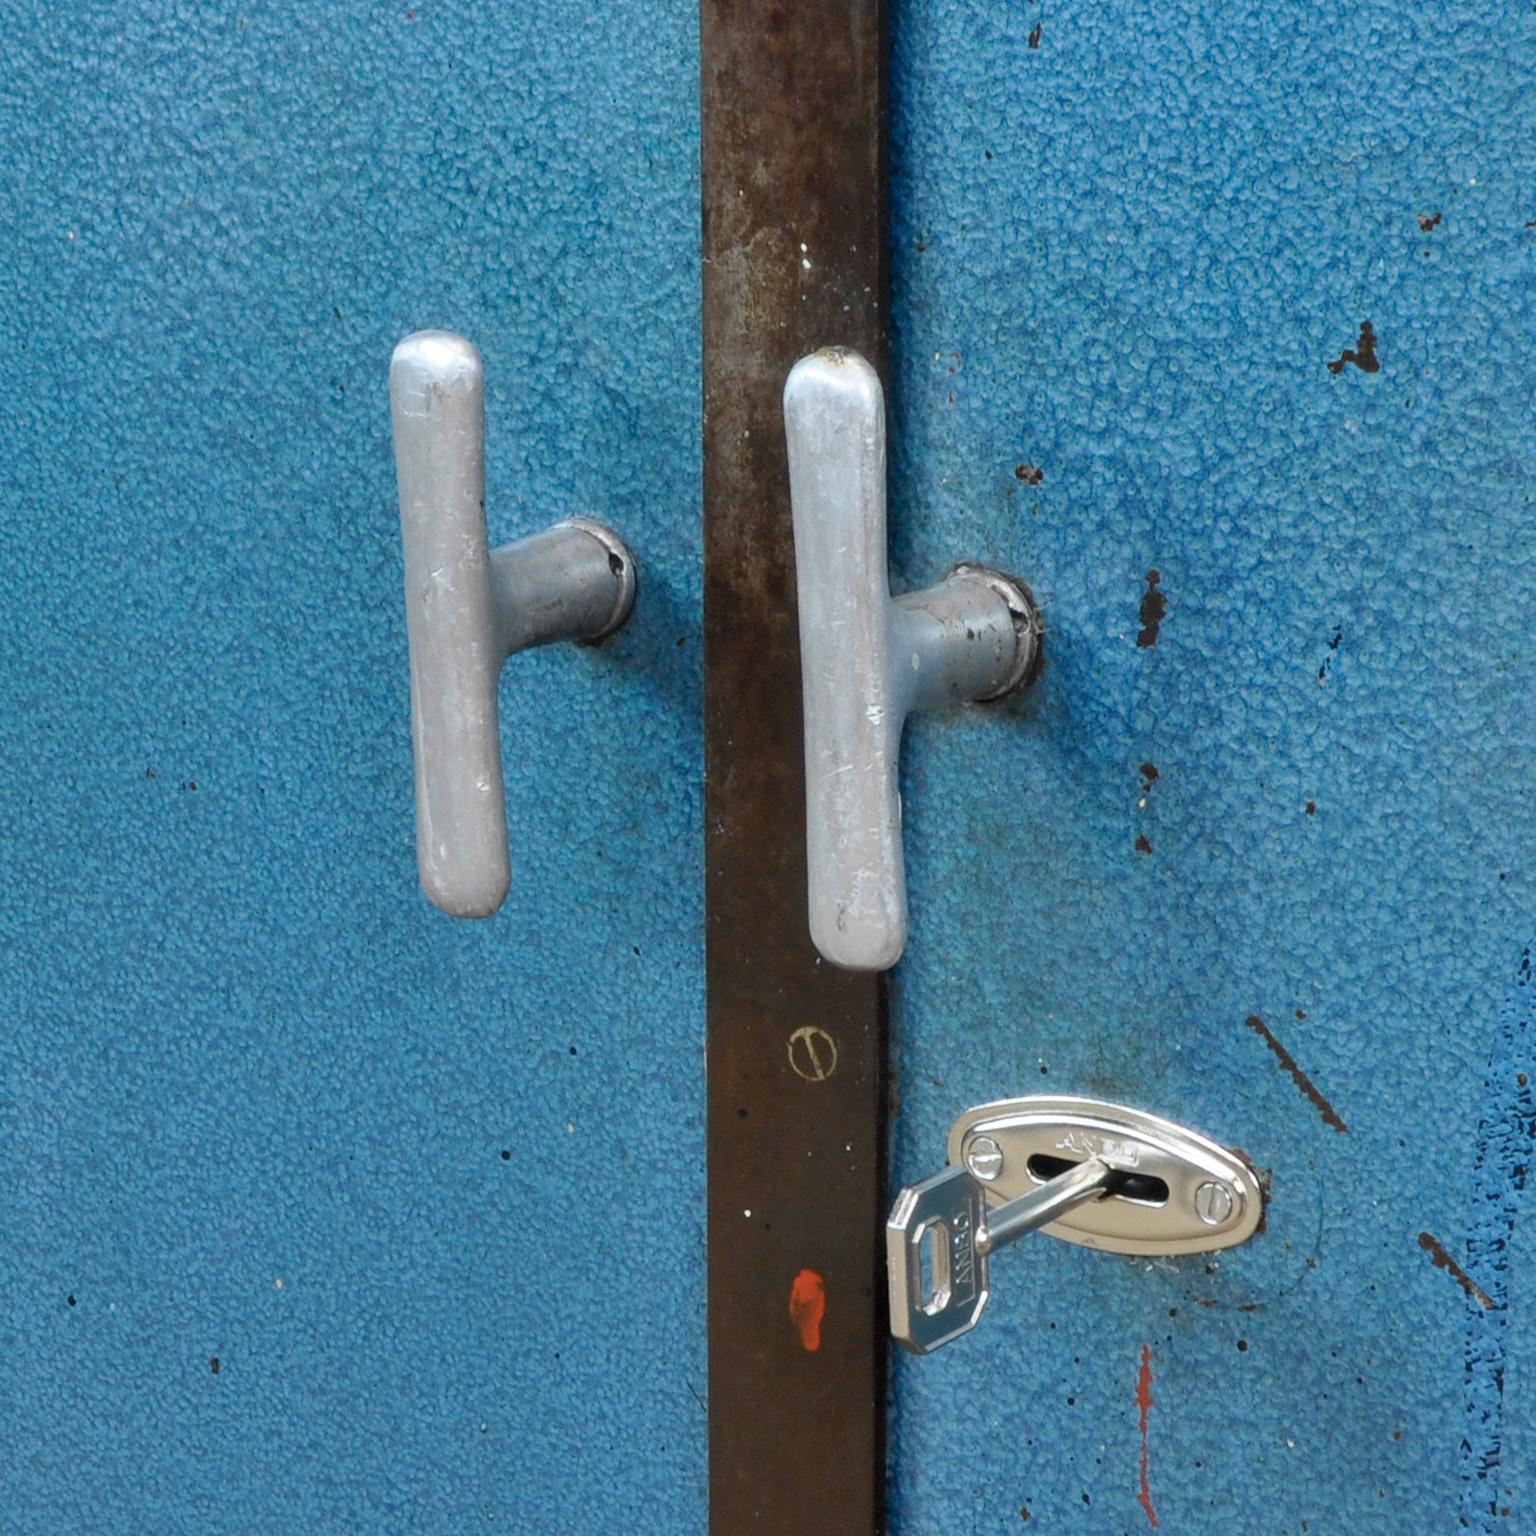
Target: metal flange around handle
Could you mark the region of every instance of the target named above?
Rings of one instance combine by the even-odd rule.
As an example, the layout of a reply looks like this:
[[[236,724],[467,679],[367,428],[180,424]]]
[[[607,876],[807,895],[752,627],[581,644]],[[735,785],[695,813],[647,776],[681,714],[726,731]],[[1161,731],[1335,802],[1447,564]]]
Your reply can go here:
[[[468,340],[447,331],[422,331],[403,339],[390,360],[390,394],[405,568],[420,884],[431,902],[454,917],[487,917],[506,899],[510,878],[497,697],[501,666],[509,654],[560,640],[597,641],[622,626],[632,609],[636,588],[635,562],[623,539],[601,523],[574,517],[493,551],[488,545],[484,488],[484,381],[480,354]]]
[[[1038,608],[1022,582],[979,565],[960,565],[932,588],[892,598],[888,577],[884,400],[878,374],[859,354],[834,346],[801,359],[787,377],[784,405],[796,564],[804,715],[810,931],[823,957],[851,970],[883,970],[894,964],[906,946],[907,914],[898,776],[900,737],[911,711],[1006,697],[1028,684],[1038,660],[1041,630]]]

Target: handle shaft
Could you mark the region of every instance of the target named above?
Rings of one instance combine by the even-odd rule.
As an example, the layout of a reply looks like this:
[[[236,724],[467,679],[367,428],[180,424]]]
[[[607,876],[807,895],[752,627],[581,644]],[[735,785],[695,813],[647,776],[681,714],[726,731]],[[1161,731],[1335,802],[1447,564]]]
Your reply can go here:
[[[961,566],[932,588],[891,599],[887,561],[884,393],[874,369],[854,352],[831,347],[800,360],[785,383],[784,404],[797,576],[804,715],[809,916],[812,939],[824,957],[851,970],[886,969],[897,961],[907,941],[907,912],[898,774],[901,734],[910,710],[1006,696],[1027,681],[1036,652],[1038,626],[1032,601],[1017,581],[980,566]]]
[[[498,549],[489,550],[484,500],[484,394],[482,361],[472,343],[452,333],[424,330],[401,341],[390,362],[391,401],[404,554],[416,788],[418,865],[422,887],[433,903],[454,917],[484,917],[496,912],[507,894],[510,877],[497,699],[501,664],[513,652],[562,640],[598,641],[624,624],[636,593],[635,563],[627,546],[610,528],[586,518],[571,518]]]
[[[886,562],[885,432],[883,394],[876,372],[861,356],[841,349],[826,349],[799,361],[786,382],[784,402],[796,560],[804,716],[810,935],[823,956],[852,969],[883,969],[895,963],[905,945],[907,917],[896,764],[908,697],[893,679],[890,658],[893,621]]]
[[[497,687],[505,649],[501,643],[485,520],[483,450],[484,388],[482,362],[473,344],[448,332],[416,332],[397,345],[390,366],[391,403],[404,555],[415,768],[418,864],[422,888],[435,905],[456,916],[486,916],[498,909],[509,888],[510,872],[499,742]]]

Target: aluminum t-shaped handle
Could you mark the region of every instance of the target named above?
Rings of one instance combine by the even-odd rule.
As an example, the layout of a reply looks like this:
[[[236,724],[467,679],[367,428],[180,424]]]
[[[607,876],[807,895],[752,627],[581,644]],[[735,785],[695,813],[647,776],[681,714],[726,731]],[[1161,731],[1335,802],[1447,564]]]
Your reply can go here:
[[[906,942],[907,915],[898,775],[900,737],[909,712],[960,702],[1000,699],[1024,687],[1033,674],[1040,644],[1039,612],[1023,583],[978,565],[959,565],[934,587],[892,599],[887,564],[884,405],[879,378],[867,360],[844,348],[827,348],[800,360],[786,380],[784,402],[797,576],[804,718],[810,931],[823,957],[852,970],[886,970],[900,957]]]
[[[499,909],[510,879],[497,698],[502,663],[511,653],[560,640],[597,641],[620,627],[630,614],[636,587],[635,562],[623,540],[602,524],[575,517],[496,550],[489,549],[484,499],[484,390],[481,358],[470,341],[448,332],[423,330],[397,345],[390,365],[390,391],[404,553],[416,790],[418,863],[421,885],[432,902],[451,916],[484,917]]]

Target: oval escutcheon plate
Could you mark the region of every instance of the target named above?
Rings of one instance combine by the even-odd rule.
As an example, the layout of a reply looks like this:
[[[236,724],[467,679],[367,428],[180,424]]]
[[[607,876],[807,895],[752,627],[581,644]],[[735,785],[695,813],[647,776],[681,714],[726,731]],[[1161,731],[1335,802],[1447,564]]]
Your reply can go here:
[[[1263,1215],[1263,1194],[1256,1176],[1243,1158],[1213,1141],[1161,1117],[1120,1105],[1078,1097],[1034,1096],[982,1105],[965,1111],[952,1126],[948,1140],[948,1162],[968,1169],[984,1186],[989,1206],[996,1207],[1033,1191],[1074,1164],[1098,1156],[1123,1176],[1120,1188],[1106,1198],[1078,1206],[1040,1230],[1045,1234],[1098,1250],[1141,1255],[1174,1255],[1213,1251],[1241,1244],[1257,1230]]]

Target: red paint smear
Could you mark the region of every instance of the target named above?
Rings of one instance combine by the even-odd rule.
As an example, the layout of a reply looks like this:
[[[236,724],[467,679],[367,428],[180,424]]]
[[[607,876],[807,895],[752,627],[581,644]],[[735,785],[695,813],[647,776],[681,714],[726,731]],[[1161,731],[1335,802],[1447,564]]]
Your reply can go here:
[[[789,1317],[798,1331],[804,1349],[813,1353],[819,1349],[821,1341],[821,1326],[826,1310],[825,1284],[822,1276],[811,1269],[802,1269],[793,1280],[789,1303]]]
[[[1155,1530],[1159,1524],[1153,1505],[1149,1477],[1149,1421],[1152,1404],[1152,1374],[1150,1345],[1143,1345],[1136,1391],[1136,1402],[1139,1410],[1140,1450],[1140,1483],[1137,1500],[1146,1514],[1151,1528]]]

